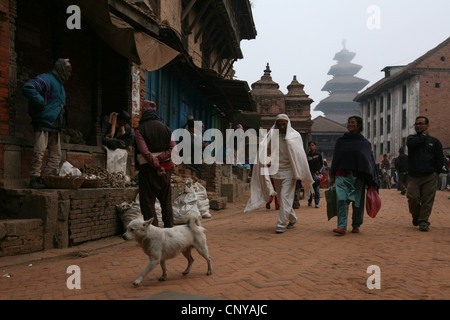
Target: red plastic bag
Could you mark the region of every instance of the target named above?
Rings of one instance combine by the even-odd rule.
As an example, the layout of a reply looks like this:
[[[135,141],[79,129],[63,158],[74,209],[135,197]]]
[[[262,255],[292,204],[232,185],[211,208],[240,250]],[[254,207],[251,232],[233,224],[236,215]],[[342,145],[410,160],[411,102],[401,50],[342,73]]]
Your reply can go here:
[[[367,190],[366,197],[366,209],[367,213],[371,218],[375,218],[377,214],[381,207],[381,199],[377,191],[374,186],[372,186]]]

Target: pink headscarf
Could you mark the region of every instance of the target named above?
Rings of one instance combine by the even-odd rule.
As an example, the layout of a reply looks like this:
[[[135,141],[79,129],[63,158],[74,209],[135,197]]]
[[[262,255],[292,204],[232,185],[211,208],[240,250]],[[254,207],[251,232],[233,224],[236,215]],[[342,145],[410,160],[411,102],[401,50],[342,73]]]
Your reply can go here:
[[[143,103],[142,107],[142,111],[145,112],[145,111],[150,109],[155,110],[156,110],[157,107],[155,102],[147,100],[144,100]]]

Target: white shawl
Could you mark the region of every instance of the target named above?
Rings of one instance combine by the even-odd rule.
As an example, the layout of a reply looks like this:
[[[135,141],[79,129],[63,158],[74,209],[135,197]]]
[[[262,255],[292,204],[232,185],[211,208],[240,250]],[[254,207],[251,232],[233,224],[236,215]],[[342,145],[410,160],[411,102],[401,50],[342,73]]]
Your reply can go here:
[[[303,145],[303,141],[301,135],[291,127],[290,119],[284,113],[277,116],[274,124],[267,135],[263,139],[259,146],[257,163],[253,167],[250,191],[250,197],[244,212],[248,212],[257,209],[266,203],[271,195],[277,195],[270,181],[270,174],[275,174],[278,166],[273,164],[278,164],[278,130],[276,130],[276,120],[283,119],[288,121],[287,129],[285,138],[288,148],[290,162],[295,180],[301,180],[302,186],[305,192],[305,197],[308,197],[313,191],[312,183],[314,182],[310,172],[306,154]],[[267,156],[267,147],[272,146],[272,154],[270,160]],[[270,168],[266,166],[268,159],[272,164]]]

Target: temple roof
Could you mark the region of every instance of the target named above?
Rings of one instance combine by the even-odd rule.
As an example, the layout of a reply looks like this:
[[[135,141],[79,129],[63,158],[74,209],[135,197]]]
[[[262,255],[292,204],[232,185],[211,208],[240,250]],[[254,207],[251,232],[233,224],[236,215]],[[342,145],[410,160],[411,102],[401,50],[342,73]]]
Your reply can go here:
[[[347,49],[343,49],[343,50],[337,53],[336,54],[333,60],[335,60],[339,62],[349,62],[353,60],[356,55],[356,53],[348,51]]]
[[[334,121],[329,119],[322,116],[318,116],[317,118],[313,119],[313,124],[311,130],[313,133],[324,132],[343,132],[343,133],[348,131],[346,127]]]
[[[322,100],[321,101],[321,102],[332,103],[336,102],[339,103],[349,102],[353,102],[353,99],[356,97],[357,93],[355,92],[349,91],[345,91],[347,92],[338,92],[330,94],[328,97]]]
[[[334,92],[339,91],[355,91],[357,92],[364,88],[369,82],[369,81],[357,77],[351,76],[336,76],[336,77],[328,81],[322,89],[322,91]]]
[[[275,92],[278,94],[283,94],[279,89],[279,84],[273,81],[271,76],[271,72],[270,67],[268,62],[266,68],[264,71],[264,73],[260,80],[256,82],[251,85],[253,94],[257,92],[257,94],[266,93],[266,92],[272,94]]]
[[[328,73],[328,75],[336,76],[339,75],[354,75],[358,73],[362,68],[362,66],[357,64],[355,64],[348,62],[342,62],[344,63],[339,63],[331,67]]]
[[[309,96],[303,89],[304,87],[305,86],[297,81],[297,76],[294,76],[294,77],[290,85],[287,87],[288,89],[287,97],[294,97],[300,100],[309,101],[311,104],[313,101]]]

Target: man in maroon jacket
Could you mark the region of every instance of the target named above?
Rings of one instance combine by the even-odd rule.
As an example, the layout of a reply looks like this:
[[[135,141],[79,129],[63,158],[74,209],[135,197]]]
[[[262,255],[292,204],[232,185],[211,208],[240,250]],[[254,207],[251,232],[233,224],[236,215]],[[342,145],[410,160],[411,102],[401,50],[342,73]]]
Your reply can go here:
[[[171,175],[172,171],[171,156],[172,150],[176,144],[173,138],[170,128],[161,122],[156,112],[156,103],[146,100],[143,104],[143,113],[138,127],[135,131],[136,141],[136,167],[139,171],[139,188],[140,208],[145,220],[148,220],[153,217],[153,224],[158,227],[158,221],[155,208],[155,202],[157,198],[161,205],[161,213],[165,228],[173,227],[173,213],[171,199]]]

